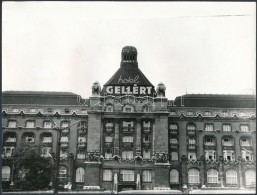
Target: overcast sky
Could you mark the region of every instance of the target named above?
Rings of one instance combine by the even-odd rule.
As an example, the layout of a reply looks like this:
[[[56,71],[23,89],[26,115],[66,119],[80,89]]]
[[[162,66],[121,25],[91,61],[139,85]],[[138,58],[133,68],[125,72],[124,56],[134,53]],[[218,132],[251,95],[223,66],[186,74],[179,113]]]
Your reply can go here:
[[[166,95],[169,99],[173,99],[177,96],[188,93],[231,94],[248,93],[255,88],[256,78],[256,6],[255,2],[154,2],[62,2],[3,2],[2,25],[2,90],[51,91],[67,91],[79,94],[84,98],[88,98],[91,94],[91,87],[94,81],[99,81],[102,87],[120,66],[122,48],[127,45],[136,46],[138,53],[138,63],[140,69],[155,87],[162,81],[166,86]]]

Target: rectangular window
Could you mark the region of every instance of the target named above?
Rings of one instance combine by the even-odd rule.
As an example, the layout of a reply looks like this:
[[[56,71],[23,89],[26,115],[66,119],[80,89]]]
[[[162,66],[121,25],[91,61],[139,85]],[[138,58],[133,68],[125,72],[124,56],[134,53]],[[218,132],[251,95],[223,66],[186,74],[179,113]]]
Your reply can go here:
[[[213,138],[205,138],[205,140],[204,141],[206,146],[211,146],[215,145],[215,142]]]
[[[150,121],[143,121],[143,127],[150,127]]]
[[[13,112],[17,113],[18,111],[19,113],[19,109],[15,108],[13,108],[12,111]]]
[[[223,131],[231,131],[231,126],[228,124],[221,126],[223,127]]]
[[[242,125],[240,126],[241,132],[249,132],[249,128],[248,125]]]
[[[43,128],[52,128],[52,122],[48,121],[45,121],[43,126],[45,127]]]
[[[227,111],[223,111],[222,114],[223,117],[227,117],[229,115]]]
[[[33,121],[27,121],[26,123],[26,127],[29,128],[34,128],[35,124],[35,122]]]
[[[87,112],[87,110],[85,109],[81,109],[81,113],[84,114],[88,113]]]
[[[232,150],[223,150],[223,156],[224,160],[233,161],[235,160],[234,151]]]
[[[187,127],[187,130],[195,130],[196,129],[195,125],[191,124],[190,123]]]
[[[70,109],[66,108],[65,107],[64,112],[65,114],[69,114],[70,113]]]
[[[196,153],[192,152],[189,152],[188,155],[188,160],[196,160]]]
[[[193,111],[188,111],[187,114],[188,116],[192,116],[193,115]]]
[[[27,135],[26,137],[25,135],[25,140],[26,142],[30,142],[31,143],[35,141],[34,139],[34,135]]]
[[[177,124],[171,124],[170,127],[171,130],[177,130],[178,128]]]
[[[212,150],[205,150],[205,159],[208,160],[216,160],[216,151]]]
[[[223,146],[233,146],[234,145],[232,140],[230,139],[232,138],[223,138],[222,143]]]
[[[121,177],[123,181],[134,181],[134,171],[132,170],[122,170],[121,173],[122,177]]]
[[[64,128],[69,126],[69,122],[68,121],[64,121],[61,123],[61,127]]]
[[[111,159],[112,157],[112,150],[110,149],[106,149],[105,154],[105,158],[107,159]]]
[[[81,150],[78,150],[77,153],[77,159],[85,159],[85,152]]]
[[[150,159],[150,151],[148,150],[144,150],[143,153],[143,158],[146,159]]]
[[[178,153],[176,152],[171,152],[171,160],[178,160]]]
[[[172,111],[171,110],[170,115],[174,115],[172,116],[176,115],[176,111]]]
[[[79,136],[78,138],[78,142],[81,143],[85,143],[86,141],[86,137],[82,136]]]
[[[206,124],[205,127],[205,131],[213,131],[214,129],[212,124]]]
[[[170,138],[170,143],[173,144],[177,144],[178,142],[178,140],[174,138],[172,138],[171,140]]]
[[[144,170],[143,173],[143,182],[151,182],[151,171],[149,170]]]
[[[45,136],[44,135],[43,140],[42,142],[45,143],[52,143],[52,137],[50,136]]]
[[[126,159],[130,160],[133,159],[133,151],[123,151],[122,154],[122,159],[126,160]]]
[[[66,136],[62,136],[61,138],[61,142],[68,142],[68,137]]]
[[[51,108],[47,108],[47,112],[50,113],[54,112],[53,111],[53,109]]]
[[[112,171],[110,170],[103,170],[103,181],[112,181]]]
[[[38,110],[35,108],[30,108],[30,112],[33,113],[34,113]]]
[[[131,136],[125,136],[123,137],[122,138],[122,142],[126,142],[133,143],[133,137]]]
[[[251,146],[251,140],[247,138],[241,138],[240,143],[241,141],[241,146]]]
[[[149,135],[143,135],[143,142],[146,143],[150,142],[150,140],[151,140]]]
[[[191,144],[195,144],[195,138],[189,138],[188,143]]]
[[[8,123],[8,127],[11,128],[15,128],[17,125],[17,121],[9,121]]]
[[[204,116],[210,116],[211,114],[211,112],[209,111],[205,111],[204,114]]]
[[[113,141],[113,138],[110,136],[106,136],[105,138],[105,142],[109,143]]]
[[[65,149],[61,149],[60,152],[60,158],[67,158],[68,156],[68,151]]]
[[[9,158],[7,157],[11,157],[11,156],[14,151],[15,147],[4,147],[3,150],[3,156]]]
[[[252,161],[253,159],[253,153],[254,152],[250,151],[243,150],[242,152],[241,150],[242,159],[248,161],[248,160]]]

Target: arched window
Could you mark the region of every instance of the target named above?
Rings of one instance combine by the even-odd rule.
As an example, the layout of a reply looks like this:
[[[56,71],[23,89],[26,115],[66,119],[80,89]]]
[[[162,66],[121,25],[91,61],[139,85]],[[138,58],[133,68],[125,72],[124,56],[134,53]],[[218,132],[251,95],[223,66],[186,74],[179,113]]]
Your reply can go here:
[[[2,181],[10,181],[10,171],[11,171],[9,166],[2,166]]]
[[[196,184],[200,183],[199,175],[199,171],[197,169],[191,168],[193,169],[189,169],[188,174],[188,183],[191,184]]]
[[[66,181],[67,173],[67,168],[63,166],[60,166],[59,169],[59,181]]]
[[[218,183],[218,171],[217,171],[214,169],[209,169],[207,172],[207,183],[212,183],[210,184],[216,183],[214,184]]]
[[[76,173],[76,182],[84,182],[84,178],[85,172],[83,168],[82,167],[78,167],[80,168],[77,168]]]
[[[176,169],[172,169],[170,172],[170,183],[179,183],[179,173]]]
[[[253,170],[250,169],[246,171],[245,174],[245,178],[246,186],[250,186],[251,185],[255,186],[256,184],[256,172],[257,171]]]
[[[237,172],[235,170],[229,169],[231,170],[227,170],[226,173],[226,184],[237,184]]]

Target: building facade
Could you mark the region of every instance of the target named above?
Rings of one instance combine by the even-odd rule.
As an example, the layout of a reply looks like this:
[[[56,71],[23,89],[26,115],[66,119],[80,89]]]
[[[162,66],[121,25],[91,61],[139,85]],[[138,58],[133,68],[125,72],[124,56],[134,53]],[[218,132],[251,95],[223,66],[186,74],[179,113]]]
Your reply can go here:
[[[136,47],[123,47],[120,68],[102,88],[97,81],[92,85],[92,96],[87,99],[82,99],[79,95],[67,92],[41,92],[9,91],[3,92],[2,118],[3,147],[2,182],[4,189],[8,189],[13,182],[14,171],[10,159],[12,152],[24,142],[37,145],[42,144],[42,155],[47,158],[52,158],[51,152],[56,153],[58,144],[58,132],[54,123],[61,128],[70,127],[60,133],[60,162],[58,178],[59,183],[64,185],[71,184],[73,190],[105,190],[117,192],[127,190],[186,189],[190,188],[219,189],[236,189],[255,188],[256,182],[256,103],[254,95],[226,95],[188,94],[178,97],[174,100],[168,100],[165,94],[166,87],[162,82],[155,88],[145,76],[138,67]]]

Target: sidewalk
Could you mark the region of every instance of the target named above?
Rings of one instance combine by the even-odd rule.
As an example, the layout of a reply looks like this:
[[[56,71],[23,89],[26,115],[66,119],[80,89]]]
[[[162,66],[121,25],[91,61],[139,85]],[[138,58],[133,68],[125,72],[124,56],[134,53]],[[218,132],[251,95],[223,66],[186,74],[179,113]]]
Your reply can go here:
[[[223,189],[225,190],[193,190],[188,193],[191,194],[256,194],[256,190],[247,189],[237,190],[239,189],[235,190]]]

